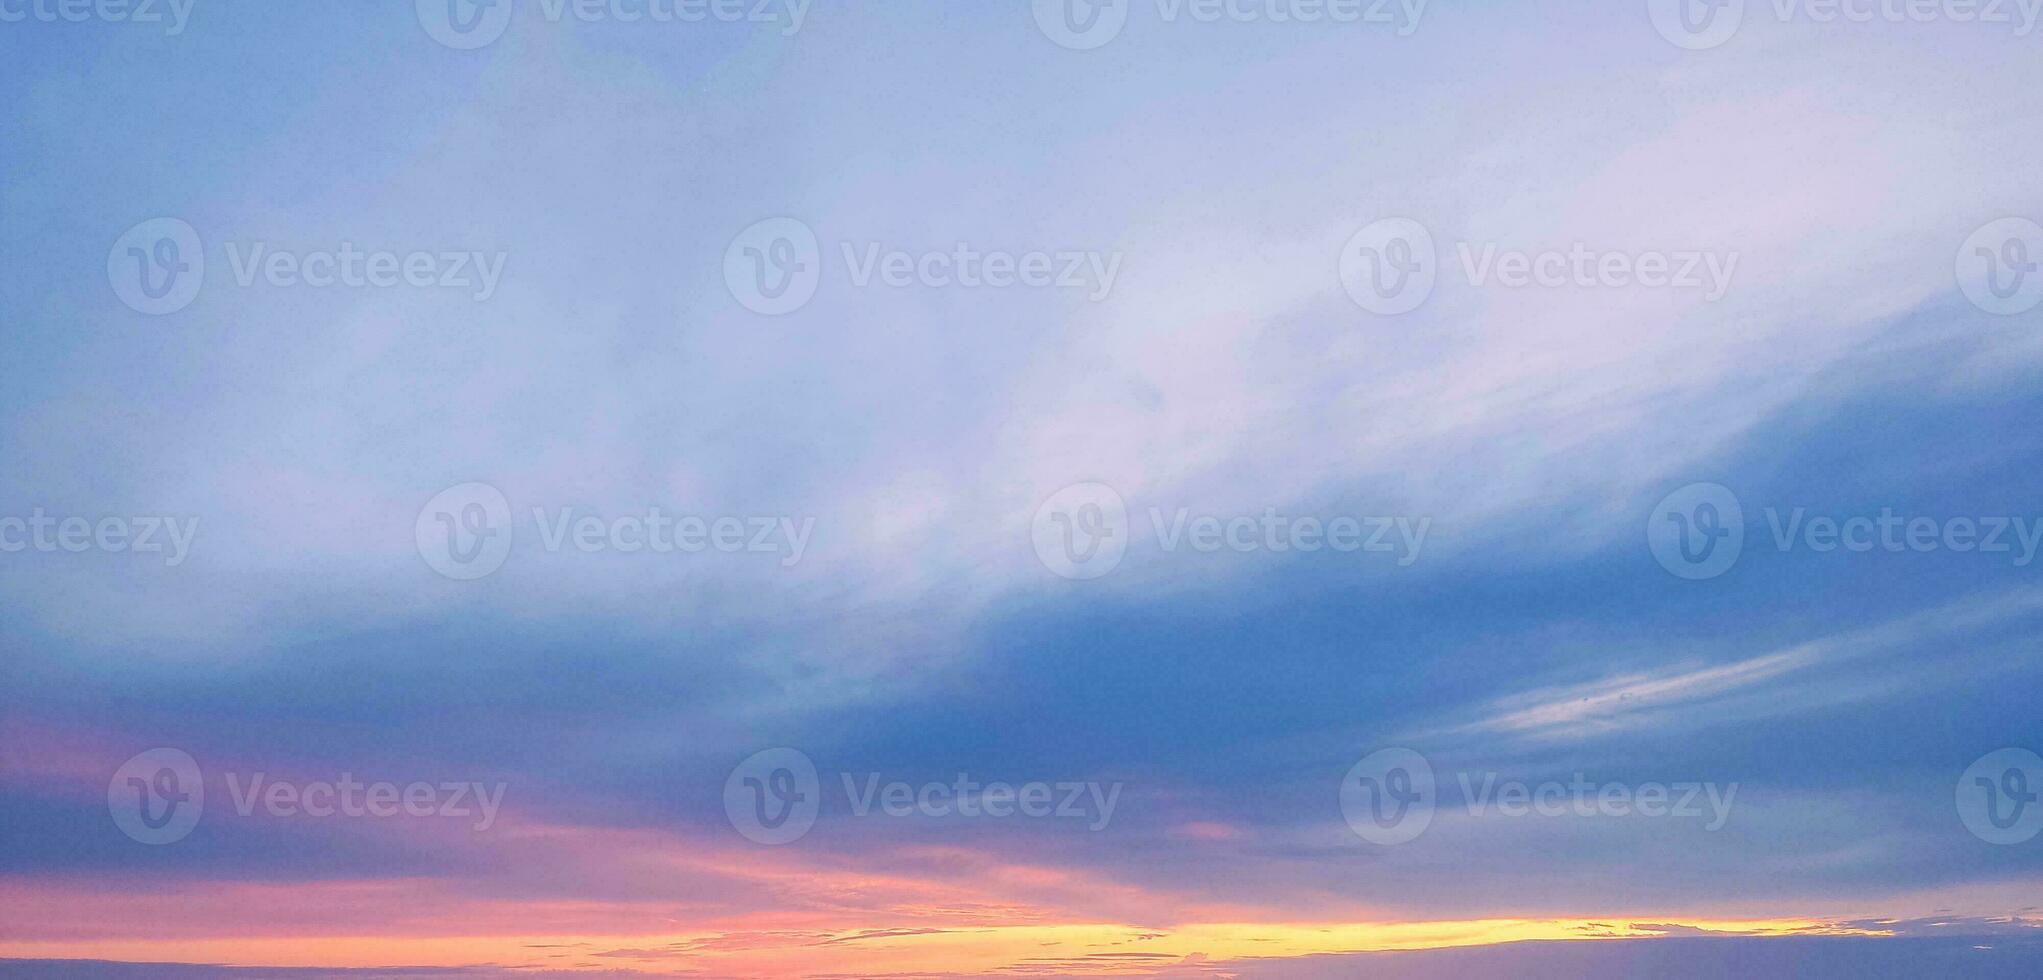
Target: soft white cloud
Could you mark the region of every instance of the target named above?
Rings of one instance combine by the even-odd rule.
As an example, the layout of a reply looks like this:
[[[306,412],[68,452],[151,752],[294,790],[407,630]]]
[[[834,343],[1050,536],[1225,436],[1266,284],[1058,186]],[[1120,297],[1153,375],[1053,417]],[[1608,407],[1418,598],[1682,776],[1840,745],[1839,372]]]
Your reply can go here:
[[[913,620],[936,598],[957,623],[997,596],[1051,584],[1027,547],[1027,524],[1040,500],[1071,482],[1105,480],[1136,505],[1252,515],[1357,494],[1379,512],[1433,517],[1437,555],[1465,554],[1508,535],[1534,506],[1579,515],[1538,552],[1596,548],[1637,529],[1627,509],[1642,490],[1698,468],[1904,314],[1951,300],[1951,251],[1981,221],[2043,208],[2029,167],[2043,141],[2004,122],[2043,107],[2043,64],[1990,37],[1887,32],[1825,37],[1754,23],[1737,46],[1691,56],[1613,21],[1580,38],[1608,62],[1536,78],[1498,68],[1448,76],[1423,71],[1425,51],[1503,45],[1508,60],[1558,43],[1511,17],[1443,12],[1387,60],[1399,98],[1360,98],[1350,48],[1314,33],[1287,58],[1243,67],[1233,90],[1162,90],[1142,115],[1112,96],[1068,102],[1071,66],[1020,63],[1002,105],[1034,109],[1011,120],[956,119],[932,140],[966,154],[968,133],[1010,148],[1048,137],[1059,164],[1018,183],[975,178],[898,141],[932,106],[882,104],[864,132],[842,124],[872,94],[829,82],[872,49],[822,31],[785,62],[748,47],[681,87],[647,50],[594,50],[573,31],[536,32],[491,54],[484,82],[421,131],[396,134],[389,181],[293,195],[285,177],[220,191],[215,238],[507,250],[505,282],[491,304],[427,295],[210,292],[205,309],[234,341],[175,367],[193,402],[166,418],[137,407],[119,494],[204,516],[202,545],[182,575],[150,579],[118,618],[58,596],[91,593],[103,572],[78,565],[17,582],[48,626],[188,640],[260,633],[278,608],[341,608],[355,621],[466,607],[519,618],[567,609],[658,625],[691,615],[764,622],[865,617],[886,646],[913,639],[878,624]],[[416,508],[446,485],[495,482],[521,507],[572,505],[607,514],[648,507],[817,518],[816,541],[801,565],[537,559],[465,591],[432,579],[411,549]],[[757,216],[799,212],[834,246],[869,239],[910,247],[1094,248],[1127,256],[1118,289],[1098,305],[1070,296],[849,289],[840,276],[797,318],[762,321],[723,296],[718,266],[728,237]],[[1458,280],[1454,242],[1512,247],[1737,251],[1736,283],[1721,303],[1635,290],[1472,290]],[[1391,213],[1423,219],[1442,245],[1442,285],[1425,309],[1393,320],[1361,312],[1342,295],[1335,256],[1355,228]],[[1262,567],[1253,559],[1182,566],[1139,553],[1098,589],[1210,588]],[[800,167],[799,142],[752,147],[731,98],[748,99],[829,161]],[[38,471],[79,469],[86,448],[56,438],[37,446]],[[1989,113],[1958,67],[1979,62],[2002,82]],[[2034,341],[2006,333],[1983,358],[2033,360]],[[292,174],[287,138],[261,173]],[[1885,72],[1899,51],[1917,71]]]
[[[2021,666],[2006,659],[2004,647],[1981,640],[1980,632],[2015,623],[2043,609],[2043,591],[2025,591],[1952,602],[1877,625],[1846,630],[1777,651],[1718,664],[1683,663],[1578,682],[1544,686],[1499,698],[1474,710],[1475,719],[1430,734],[1502,737],[1509,744],[1568,743],[1635,730],[1708,728],[1800,713],[1819,706],[1867,700],[1951,684],[1983,673]],[[1944,652],[1929,662],[1901,656],[1928,648]]]

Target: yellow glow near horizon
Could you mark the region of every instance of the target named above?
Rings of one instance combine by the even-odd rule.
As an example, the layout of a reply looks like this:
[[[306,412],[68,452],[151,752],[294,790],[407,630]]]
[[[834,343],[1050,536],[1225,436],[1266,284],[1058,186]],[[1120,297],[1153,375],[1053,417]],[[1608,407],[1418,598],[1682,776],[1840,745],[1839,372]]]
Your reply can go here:
[[[564,969],[711,969],[737,975],[848,968],[864,972],[983,972],[1035,960],[1058,960],[1064,972],[1120,973],[1156,967],[1197,955],[1210,963],[1250,958],[1474,946],[1535,940],[1591,940],[1665,935],[1636,924],[1678,922],[1681,927],[1725,935],[1764,936],[1807,934],[1878,936],[1882,931],[1839,928],[1819,921],[1799,919],[1698,921],[1660,915],[1585,919],[1518,919],[1377,923],[1201,923],[1154,930],[1114,924],[1082,924],[968,927],[919,934],[882,929],[833,931],[821,936],[791,929],[788,935],[697,932],[656,936],[330,937],[29,942],[0,940],[0,957],[67,958],[218,963],[244,966],[355,967],[488,965]],[[1071,963],[1098,954],[1121,954],[1122,962]]]

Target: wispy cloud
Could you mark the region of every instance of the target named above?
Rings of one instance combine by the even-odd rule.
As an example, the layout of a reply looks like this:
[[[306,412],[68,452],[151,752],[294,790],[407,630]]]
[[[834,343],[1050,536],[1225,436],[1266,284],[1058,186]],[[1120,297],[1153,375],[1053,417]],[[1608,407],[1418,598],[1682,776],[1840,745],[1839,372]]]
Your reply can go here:
[[[1966,599],[1874,626],[1849,630],[1770,653],[1716,665],[1676,666],[1538,688],[1498,698],[1476,708],[1473,719],[1433,733],[1448,736],[1496,735],[1533,744],[1578,741],[1642,729],[1706,727],[1804,711],[1814,706],[1870,699],[1931,683],[1951,683],[1976,671],[2009,668],[2002,645],[1979,633],[2018,621],[2043,609],[2043,591],[2025,590],[1987,599]],[[1942,651],[1933,663],[1904,657],[1927,648]]]

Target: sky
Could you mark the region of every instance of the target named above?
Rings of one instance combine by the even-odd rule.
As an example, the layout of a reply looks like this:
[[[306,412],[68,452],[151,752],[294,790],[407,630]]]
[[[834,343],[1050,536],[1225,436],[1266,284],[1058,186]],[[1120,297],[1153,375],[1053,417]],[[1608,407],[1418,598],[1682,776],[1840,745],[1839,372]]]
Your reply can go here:
[[[2043,973],[2043,560],[2043,183],[2043,10],[2032,0],[1490,2],[531,0],[263,4],[247,0],[0,0],[0,910],[0,977],[879,976],[1981,976]]]

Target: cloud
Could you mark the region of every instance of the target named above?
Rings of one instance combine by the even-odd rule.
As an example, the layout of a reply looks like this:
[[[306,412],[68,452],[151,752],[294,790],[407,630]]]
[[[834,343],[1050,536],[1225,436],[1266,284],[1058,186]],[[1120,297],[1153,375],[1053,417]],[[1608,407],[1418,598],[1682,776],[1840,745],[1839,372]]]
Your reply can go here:
[[[2043,608],[2043,592],[2027,589],[1990,597],[1967,598],[1890,621],[1794,645],[1786,649],[1716,665],[1663,667],[1649,673],[1629,673],[1583,682],[1539,688],[1498,698],[1476,709],[1477,719],[1442,732],[1447,735],[1494,735],[1522,742],[1571,742],[1647,728],[1704,728],[1799,713],[1814,707],[1921,691],[1923,684],[1950,684],[1980,671],[2012,669],[1997,646],[1977,646],[1977,634],[2022,620]],[[1929,663],[1910,656],[1926,648],[1953,651]]]
[[[994,601],[1043,586],[1025,535],[1035,505],[1069,482],[1104,479],[1133,502],[1249,514],[1352,494],[1386,510],[1429,514],[1474,550],[1533,508],[1570,500],[1604,538],[1605,504],[1721,450],[1898,317],[1949,296],[1949,247],[1983,215],[2040,203],[2020,176],[2035,144],[1974,113],[1966,85],[1854,71],[1884,49],[1845,39],[1809,63],[1733,53],[1672,63],[1605,37],[1638,86],[1564,74],[1536,84],[1488,71],[1396,101],[1315,97],[1313,131],[1187,156],[1164,184],[1110,163],[1166,128],[1150,123],[1072,143],[1067,166],[1011,197],[913,161],[898,174],[870,164],[897,106],[863,139],[830,126],[850,96],[820,81],[866,43],[818,36],[813,60],[777,66],[808,102],[775,107],[792,133],[826,131],[847,164],[772,198],[756,188],[697,212],[660,193],[665,182],[731,183],[751,157],[688,151],[731,119],[663,82],[664,60],[549,30],[488,61],[492,87],[407,125],[408,166],[366,200],[353,184],[303,196],[207,187],[204,221],[219,239],[441,241],[510,253],[501,295],[486,307],[430,296],[227,295],[209,309],[232,323],[239,343],[155,365],[181,392],[168,413],[111,396],[138,424],[120,436],[138,464],[111,475],[111,492],[66,491],[60,503],[88,511],[146,504],[202,517],[201,549],[178,575],[82,561],[9,580],[23,614],[71,644],[137,639],[220,654],[320,616],[383,624],[415,615],[538,618],[578,610],[659,629],[690,620],[770,623],[799,595],[817,638],[773,655],[855,673],[878,662],[931,657]],[[1096,247],[1129,256],[1121,288],[1103,304],[827,290],[803,316],[767,330],[722,296],[715,263],[750,209],[798,210],[829,239]],[[816,544],[801,567],[536,554],[529,540],[500,578],[466,589],[434,580],[415,556],[410,530],[420,505],[443,487],[474,478],[501,485],[516,508],[576,506],[606,516],[644,507],[816,517]],[[1350,231],[1391,211],[1420,216],[1443,242],[1491,240],[1507,247],[1735,248],[1742,278],[1725,302],[1704,307],[1647,293],[1446,289],[1411,319],[1375,321],[1342,299],[1332,260]],[[39,474],[99,469],[79,455],[103,393],[77,391],[15,428]],[[1139,554],[1103,590],[1197,589],[1256,571],[1255,560],[1201,567]],[[1331,45],[1253,69],[1257,91],[1304,91],[1349,55]],[[1272,156],[1306,160],[1324,131],[1398,134],[1397,141],[1342,141],[1242,195],[1239,176]],[[512,139],[546,149],[483,189],[472,185]],[[1517,37],[1508,18],[1464,16],[1441,22],[1455,37]],[[2001,56],[1984,45],[1916,46],[1928,64]],[[881,204],[928,199],[933,179],[947,196],[945,213],[908,217]],[[2034,63],[2004,64],[2009,114],[2043,87],[2016,85]],[[696,83],[753,70],[757,56],[725,53]],[[618,126],[647,134],[622,163],[604,137]],[[602,173],[607,196],[546,178],[556,172]],[[630,215],[578,213],[619,192],[642,202]],[[1216,112],[1247,107],[1181,92],[1163,103]],[[291,164],[288,134],[275,134],[257,156]],[[112,617],[66,596],[119,594]],[[1427,115],[1448,104],[1471,119],[1450,130]],[[1046,67],[1025,59],[1021,84],[1044,85]],[[1078,105],[1064,127],[1114,110]],[[992,131],[990,154],[1025,138]]]

